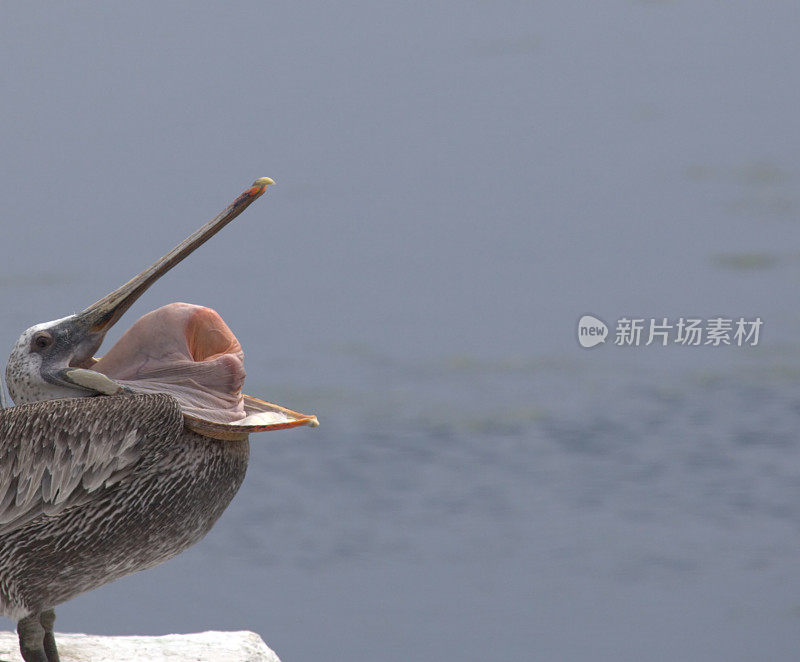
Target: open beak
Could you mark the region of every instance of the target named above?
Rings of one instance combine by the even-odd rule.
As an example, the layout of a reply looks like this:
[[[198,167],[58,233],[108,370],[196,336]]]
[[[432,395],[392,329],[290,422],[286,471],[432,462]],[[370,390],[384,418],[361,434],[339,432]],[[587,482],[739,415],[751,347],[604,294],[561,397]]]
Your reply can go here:
[[[95,363],[93,356],[102,342],[106,333],[149,287],[164,274],[212,237],[245,210],[252,202],[263,194],[267,186],[275,183],[271,178],[263,177],[258,179],[217,216],[200,228],[156,262],[126,283],[74,316],[74,320],[85,333],[85,340],[81,342],[71,362],[72,367],[87,368]]]
[[[77,340],[68,368],[59,371],[58,379],[92,393],[114,395],[126,387],[136,392],[138,382],[121,380],[124,386],[99,370],[107,370],[94,356],[108,331],[146,290],[159,278],[218,232],[241,213],[275,181],[265,177],[257,180],[216,217],[200,228],[163,257],[129,281],[70,319],[75,332],[72,337]],[[187,427],[201,434],[219,439],[242,439],[250,433],[305,425],[318,426],[317,417],[293,411],[241,393],[243,418],[232,422],[222,422],[195,412],[183,410]],[[172,304],[164,308],[178,310],[186,304]]]

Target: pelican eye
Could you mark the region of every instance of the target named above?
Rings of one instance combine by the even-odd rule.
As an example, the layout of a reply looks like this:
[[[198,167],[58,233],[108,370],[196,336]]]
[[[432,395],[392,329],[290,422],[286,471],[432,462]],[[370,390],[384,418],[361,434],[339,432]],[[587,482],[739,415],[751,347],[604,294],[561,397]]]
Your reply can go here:
[[[37,332],[33,337],[31,345],[33,349],[38,350],[43,350],[51,346],[53,342],[53,338],[51,334],[47,332]]]

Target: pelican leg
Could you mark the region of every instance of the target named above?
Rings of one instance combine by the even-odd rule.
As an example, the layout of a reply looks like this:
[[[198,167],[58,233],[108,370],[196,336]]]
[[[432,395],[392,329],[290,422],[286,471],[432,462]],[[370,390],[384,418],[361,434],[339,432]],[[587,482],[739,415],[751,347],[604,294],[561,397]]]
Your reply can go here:
[[[43,641],[44,649],[48,662],[60,662],[55,640],[53,627],[55,619],[55,614],[53,609],[43,610],[39,615],[39,621],[44,630],[44,636]]]
[[[35,614],[23,618],[18,622],[17,627],[21,654],[25,662],[49,662],[44,647],[44,639],[45,631],[39,620],[39,616]]]

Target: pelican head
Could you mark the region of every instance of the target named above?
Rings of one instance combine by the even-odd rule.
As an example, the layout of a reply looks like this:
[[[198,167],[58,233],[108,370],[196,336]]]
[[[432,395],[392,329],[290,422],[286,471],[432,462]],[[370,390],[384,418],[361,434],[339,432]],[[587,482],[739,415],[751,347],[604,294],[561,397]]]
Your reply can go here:
[[[143,293],[155,281],[236,217],[274,181],[265,177],[257,180],[226,209],[162,258],[125,284],[79,313],[56,320],[35,325],[25,331],[14,346],[6,368],[6,382],[10,395],[16,404],[59,398],[82,397],[97,395],[113,395],[125,387],[101,372],[91,369],[97,362],[94,356],[108,331]]]
[[[120,387],[100,373],[94,373],[97,377],[87,379],[88,368],[94,363],[93,355],[104,339],[105,331],[93,331],[85,316],[79,314],[32,326],[23,333],[13,347],[6,369],[6,381],[10,395],[17,405],[40,400],[88,396],[100,393],[111,394],[119,391]]]

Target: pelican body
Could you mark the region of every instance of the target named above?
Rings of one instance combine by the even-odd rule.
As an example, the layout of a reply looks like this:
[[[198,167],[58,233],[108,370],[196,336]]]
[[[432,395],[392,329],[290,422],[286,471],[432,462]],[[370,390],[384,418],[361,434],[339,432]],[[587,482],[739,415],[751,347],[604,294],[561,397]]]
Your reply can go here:
[[[83,592],[166,561],[200,540],[212,527],[239,489],[248,466],[250,433],[317,423],[315,418],[240,393],[244,377],[242,348],[220,317],[209,308],[173,303],[142,317],[102,359],[93,358],[107,331],[152,283],[244,210],[272,181],[263,177],[236,199],[232,205],[149,268],[81,313],[29,328],[14,346],[6,371],[6,383],[16,406],[0,410],[0,613],[17,620],[21,654],[26,662],[58,662],[58,654],[53,631],[54,607]]]

